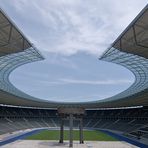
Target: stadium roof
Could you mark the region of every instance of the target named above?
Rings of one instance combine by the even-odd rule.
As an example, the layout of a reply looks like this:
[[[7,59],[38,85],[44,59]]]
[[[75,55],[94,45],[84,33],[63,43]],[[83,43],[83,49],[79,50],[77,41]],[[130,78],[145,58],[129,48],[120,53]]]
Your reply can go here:
[[[0,56],[7,55],[7,54],[20,52],[28,48],[33,46],[31,44],[26,38],[20,31],[12,21],[10,21],[9,17],[4,13],[2,9],[0,9]]]
[[[125,30],[116,40],[113,44],[112,47],[113,47],[121,51],[137,55],[147,58],[148,58],[148,16],[147,5],[141,12]]]
[[[148,8],[148,4],[134,20],[117,39],[107,51],[102,55],[100,59],[102,60],[119,64],[127,68],[133,72],[135,76],[135,82],[126,90],[119,94],[109,98],[97,101],[90,102],[76,103],[71,103],[53,102],[39,99],[28,95],[22,92],[16,88],[9,82],[9,76],[10,72],[19,66],[31,62],[32,62],[44,59],[41,55],[30,43],[18,29],[3,12],[4,11],[0,10],[0,39],[0,99],[0,104],[31,107],[49,108],[68,107],[73,107],[96,108],[102,108],[138,106],[147,106],[148,104],[148,52]]]

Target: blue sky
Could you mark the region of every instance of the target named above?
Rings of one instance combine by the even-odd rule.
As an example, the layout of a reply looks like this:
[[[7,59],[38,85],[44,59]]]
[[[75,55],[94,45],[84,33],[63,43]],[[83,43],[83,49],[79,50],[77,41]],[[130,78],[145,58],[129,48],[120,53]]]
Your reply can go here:
[[[33,0],[0,0],[0,5],[3,9],[32,43],[39,49],[46,59],[44,61],[28,64],[20,67],[13,71],[10,77],[11,82],[19,89],[35,97],[43,99],[57,101],[79,102],[97,100],[112,96],[128,88],[134,82],[134,77],[132,73],[123,67],[115,64],[99,61],[98,58],[117,37],[134,18],[147,3],[147,0],[123,0],[100,0]]]

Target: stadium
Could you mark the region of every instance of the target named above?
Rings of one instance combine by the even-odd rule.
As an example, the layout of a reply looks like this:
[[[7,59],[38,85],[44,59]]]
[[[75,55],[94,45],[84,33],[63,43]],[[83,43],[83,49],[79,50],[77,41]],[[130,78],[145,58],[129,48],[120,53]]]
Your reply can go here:
[[[148,4],[145,7],[113,43],[103,54],[99,59],[105,61],[115,63],[128,69],[135,75],[135,81],[128,89],[114,96],[105,99],[87,102],[63,102],[65,103],[44,100],[29,95],[16,88],[10,81],[9,77],[12,71],[22,65],[42,60],[45,60],[42,55],[11,20],[7,14],[0,8],[0,145],[2,148],[29,147],[40,147],[44,148],[49,147],[123,147],[140,147],[144,148],[148,147]]]

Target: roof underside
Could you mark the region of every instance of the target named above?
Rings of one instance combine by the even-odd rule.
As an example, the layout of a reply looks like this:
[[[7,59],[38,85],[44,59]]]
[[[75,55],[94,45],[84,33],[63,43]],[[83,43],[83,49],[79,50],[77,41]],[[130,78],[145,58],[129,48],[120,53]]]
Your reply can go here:
[[[30,43],[24,36],[10,20],[1,10],[0,13],[0,72],[0,104],[5,104],[10,105],[32,107],[48,108],[69,107],[99,108],[121,107],[138,106],[147,106],[148,104],[148,43],[148,4],[142,11],[117,39],[108,50],[104,53],[100,59],[102,60],[119,64],[127,68],[133,72],[136,78],[134,83],[126,90],[119,94],[109,98],[102,100],[92,102],[76,103],[62,103],[47,101],[35,98],[24,93],[19,90],[13,86],[10,82],[8,77],[12,70],[16,68],[21,65],[35,61],[42,60],[43,58],[34,47],[32,47]]]
[[[117,39],[113,44],[112,47],[113,47],[121,51],[138,55],[143,57],[148,58],[148,6],[146,6],[142,11],[134,20],[121,35]]]
[[[7,15],[0,9],[0,56],[3,56],[8,54],[20,52],[31,47],[31,44],[29,42],[19,30],[12,21],[11,22]]]

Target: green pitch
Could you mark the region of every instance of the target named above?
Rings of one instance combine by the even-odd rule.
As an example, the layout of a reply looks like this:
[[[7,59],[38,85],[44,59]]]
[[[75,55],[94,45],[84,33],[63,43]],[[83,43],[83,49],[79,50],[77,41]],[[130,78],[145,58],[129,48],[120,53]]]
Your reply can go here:
[[[82,131],[84,132],[84,140],[87,141],[119,141],[113,137],[110,136],[100,131],[93,131],[86,130]],[[58,130],[44,130],[38,133],[27,137],[26,139],[29,140],[59,140],[60,134]],[[78,130],[74,130],[73,133],[74,140],[79,140],[79,132]],[[69,140],[69,132],[70,131],[66,130],[64,132],[64,140]]]

